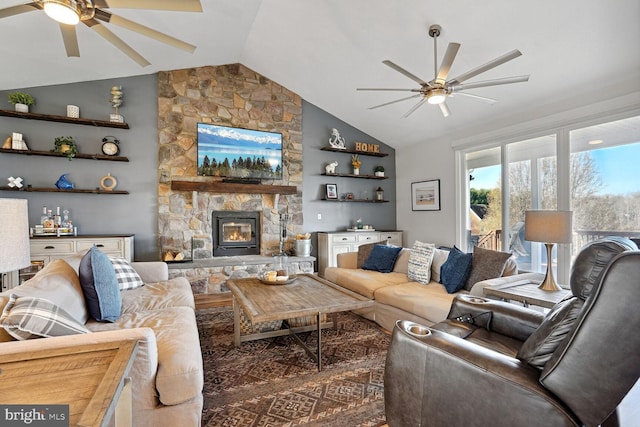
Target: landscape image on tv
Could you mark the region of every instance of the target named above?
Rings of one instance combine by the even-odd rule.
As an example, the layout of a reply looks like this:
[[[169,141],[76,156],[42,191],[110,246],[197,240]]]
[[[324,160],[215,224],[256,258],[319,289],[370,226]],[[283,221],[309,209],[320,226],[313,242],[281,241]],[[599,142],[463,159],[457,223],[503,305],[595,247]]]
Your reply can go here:
[[[198,123],[197,128],[197,175],[254,179],[258,178],[267,179],[282,179],[282,135],[278,133],[235,128],[203,123]]]

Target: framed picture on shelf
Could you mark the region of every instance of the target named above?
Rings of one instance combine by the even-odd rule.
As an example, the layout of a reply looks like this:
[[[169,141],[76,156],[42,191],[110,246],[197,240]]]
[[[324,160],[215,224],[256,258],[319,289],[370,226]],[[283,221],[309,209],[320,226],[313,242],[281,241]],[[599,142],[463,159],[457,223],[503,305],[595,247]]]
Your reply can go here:
[[[326,199],[330,200],[334,200],[338,199],[338,197],[337,184],[326,184]]]
[[[418,182],[414,182],[411,184],[412,206],[412,211],[438,211],[441,209],[440,204],[440,180],[438,179]]]

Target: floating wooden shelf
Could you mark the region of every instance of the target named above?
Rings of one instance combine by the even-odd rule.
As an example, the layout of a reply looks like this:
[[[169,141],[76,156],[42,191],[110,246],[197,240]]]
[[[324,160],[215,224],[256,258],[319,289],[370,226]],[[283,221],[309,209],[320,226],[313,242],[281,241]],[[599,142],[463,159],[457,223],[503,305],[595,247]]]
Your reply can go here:
[[[294,194],[298,191],[296,186],[269,185],[259,184],[228,183],[217,181],[213,182],[191,181],[179,181],[173,180],[171,183],[171,189],[177,191],[198,191],[224,193],[240,193],[263,194]]]
[[[114,122],[85,118],[75,118],[64,116],[53,115],[33,113],[28,113],[18,112],[11,110],[0,110],[0,116],[46,121],[83,125],[87,125],[101,127],[105,127],[125,129],[129,129],[129,125],[126,123]]]
[[[379,177],[381,176],[369,175],[365,175],[359,174],[361,175],[349,174],[332,174],[322,173],[321,175],[327,176],[330,177],[341,177],[354,178],[369,179],[373,179],[382,180],[390,178],[386,176]]]
[[[34,150],[20,150],[8,149],[0,148],[0,153],[4,153],[26,155],[46,156],[51,157],[67,157],[66,153],[61,153],[48,151]],[[86,159],[97,160],[112,161],[129,162],[129,159],[127,157],[119,156],[110,156],[98,154],[89,154],[77,153],[72,159]]]
[[[331,147],[321,147],[320,150],[327,151],[342,153],[356,154],[366,156],[385,157],[389,155],[388,153],[381,153],[365,152],[347,149],[339,149]]]
[[[322,201],[335,202],[350,202],[371,203],[388,203],[389,201],[390,200],[377,201],[379,200],[361,199],[329,199],[323,198]]]
[[[71,193],[110,194],[129,194],[128,191],[119,190],[115,190],[109,191],[97,189],[62,189],[46,187],[29,187],[29,186],[19,189],[12,187],[4,186],[0,186],[0,191],[27,192],[50,192]]]

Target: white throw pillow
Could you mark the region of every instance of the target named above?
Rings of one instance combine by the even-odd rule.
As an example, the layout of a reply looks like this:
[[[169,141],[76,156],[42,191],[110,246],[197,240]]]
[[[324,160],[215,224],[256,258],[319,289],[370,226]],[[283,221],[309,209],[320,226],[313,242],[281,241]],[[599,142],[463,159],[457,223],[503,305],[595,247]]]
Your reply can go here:
[[[440,274],[442,265],[446,262],[450,251],[447,250],[436,248],[434,254],[431,266],[431,279],[437,282],[440,282]]]
[[[408,275],[409,280],[412,280],[422,284],[428,284],[430,280],[431,270],[431,266],[435,249],[435,245],[430,243],[424,243],[419,241],[415,241],[411,251],[408,263]]]

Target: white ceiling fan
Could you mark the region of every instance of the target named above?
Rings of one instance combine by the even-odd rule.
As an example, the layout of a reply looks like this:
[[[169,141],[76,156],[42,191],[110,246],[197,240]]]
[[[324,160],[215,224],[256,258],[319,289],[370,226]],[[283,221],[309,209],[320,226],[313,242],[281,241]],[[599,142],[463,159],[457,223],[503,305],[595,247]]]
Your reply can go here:
[[[422,99],[401,117],[405,118],[409,116],[426,102],[430,104],[438,105],[442,113],[446,118],[451,114],[445,101],[447,97],[457,95],[465,96],[491,104],[498,102],[494,99],[463,92],[467,90],[491,86],[525,82],[529,80],[529,75],[517,76],[465,84],[462,83],[480,74],[507,62],[521,55],[520,50],[513,50],[487,63],[447,81],[450,69],[460,47],[460,43],[449,43],[439,70],[437,66],[437,38],[441,32],[441,27],[437,25],[431,25],[428,33],[434,40],[434,70],[435,78],[429,81],[425,81],[389,60],[382,61],[384,64],[420,84],[420,88],[409,89],[387,88],[358,88],[359,91],[400,91],[417,92],[417,94],[378,105],[368,108],[374,109],[415,98]]]
[[[110,8],[120,8],[202,12],[202,7],[199,0],[36,0],[28,3],[0,9],[0,19],[28,12],[44,10],[47,15],[59,23],[63,40],[68,57],[79,57],[80,55],[75,25],[81,22],[119,49],[141,66],[151,65],[148,61],[101,23],[107,23],[122,27],[191,53],[195,50],[195,46],[150,28],[114,14],[103,9]]]

